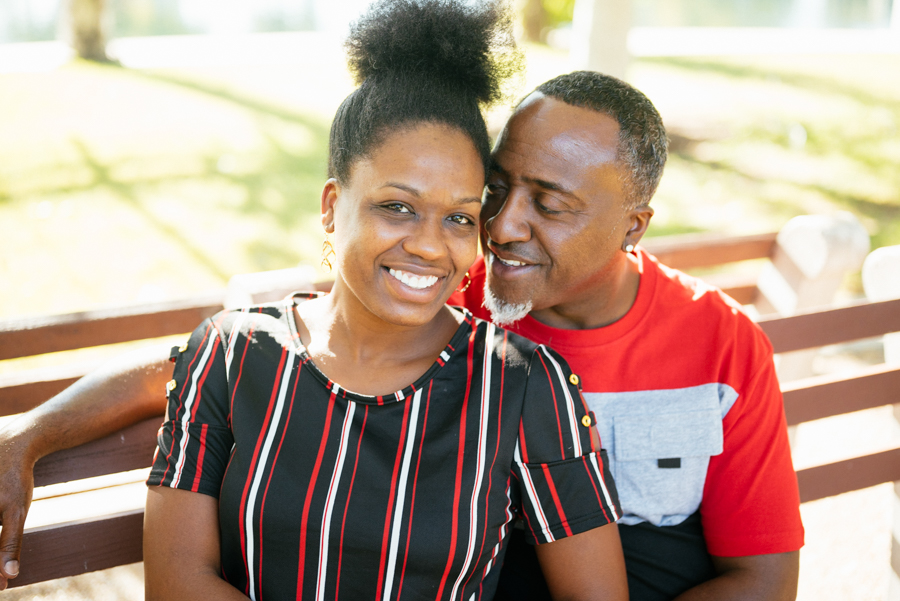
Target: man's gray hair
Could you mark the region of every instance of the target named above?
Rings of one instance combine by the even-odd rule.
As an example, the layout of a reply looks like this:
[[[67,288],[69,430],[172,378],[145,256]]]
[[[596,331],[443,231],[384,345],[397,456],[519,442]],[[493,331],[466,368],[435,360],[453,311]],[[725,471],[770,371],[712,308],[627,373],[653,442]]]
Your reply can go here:
[[[591,109],[606,114],[617,121],[620,129],[617,158],[623,168],[623,172],[627,207],[631,208],[649,203],[658,186],[667,157],[667,138],[661,116],[648,98],[638,90],[627,83],[611,76],[591,71],[576,71],[552,79],[538,86],[535,91],[574,106]]]

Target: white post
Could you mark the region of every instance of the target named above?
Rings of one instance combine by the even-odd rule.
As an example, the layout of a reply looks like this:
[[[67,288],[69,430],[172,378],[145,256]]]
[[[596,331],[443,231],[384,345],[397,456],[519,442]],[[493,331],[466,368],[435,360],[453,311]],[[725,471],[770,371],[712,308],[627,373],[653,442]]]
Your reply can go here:
[[[869,236],[865,229],[851,213],[841,212],[833,216],[818,215],[800,216],[791,219],[778,233],[776,250],[769,265],[763,269],[758,284],[761,296],[756,305],[761,314],[772,313],[789,316],[806,309],[830,305],[847,274],[860,268],[870,248]],[[812,364],[815,354],[814,350],[781,354],[777,367],[779,378],[782,382],[798,379],[812,375]]]
[[[865,260],[862,271],[863,286],[867,297],[870,301],[882,301],[900,298],[900,245],[876,249]],[[894,503],[892,537],[891,566],[889,581],[888,601],[900,601],[900,492],[900,482],[894,482]],[[885,334],[883,338],[885,363],[900,364],[900,333]],[[900,422],[900,404],[894,404],[894,418]],[[894,9],[900,8],[900,4],[895,0]]]
[[[595,70],[624,80],[630,60],[627,45],[628,33],[632,24],[632,0],[576,0],[573,18],[570,63],[574,70]]]

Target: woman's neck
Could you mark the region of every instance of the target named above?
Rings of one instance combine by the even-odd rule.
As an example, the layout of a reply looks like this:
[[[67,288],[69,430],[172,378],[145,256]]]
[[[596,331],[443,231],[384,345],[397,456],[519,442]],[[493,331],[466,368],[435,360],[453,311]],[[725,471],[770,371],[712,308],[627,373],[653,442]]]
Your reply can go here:
[[[411,326],[391,323],[370,312],[339,279],[329,295],[300,304],[297,308],[298,324],[301,338],[316,366],[332,380],[348,390],[370,395],[389,394],[401,389],[418,379],[431,365],[453,336],[463,317],[445,306],[426,324]]]

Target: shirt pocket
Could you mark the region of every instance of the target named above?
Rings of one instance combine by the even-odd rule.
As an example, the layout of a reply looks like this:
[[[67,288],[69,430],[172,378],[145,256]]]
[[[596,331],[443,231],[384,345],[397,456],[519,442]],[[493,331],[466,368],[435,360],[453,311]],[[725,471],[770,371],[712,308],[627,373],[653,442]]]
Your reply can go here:
[[[646,415],[626,415],[613,418],[616,468],[614,474],[625,516],[632,515],[658,526],[675,525],[697,510],[701,501],[710,456],[720,454],[723,449],[723,433],[720,409],[708,409]]]

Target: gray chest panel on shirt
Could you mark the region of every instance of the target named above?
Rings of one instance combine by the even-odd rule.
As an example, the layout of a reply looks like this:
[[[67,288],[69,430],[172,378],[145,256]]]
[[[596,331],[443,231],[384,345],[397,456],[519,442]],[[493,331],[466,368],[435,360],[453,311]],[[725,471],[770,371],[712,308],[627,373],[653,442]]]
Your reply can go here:
[[[678,525],[698,509],[701,501],[710,457],[721,453],[723,449],[723,432],[722,421],[738,397],[736,390],[725,384],[712,383],[688,388],[616,393],[584,393],[584,397],[596,420],[603,447],[608,451],[611,469],[618,491],[623,511],[622,524],[634,524],[646,521],[658,526]]]

